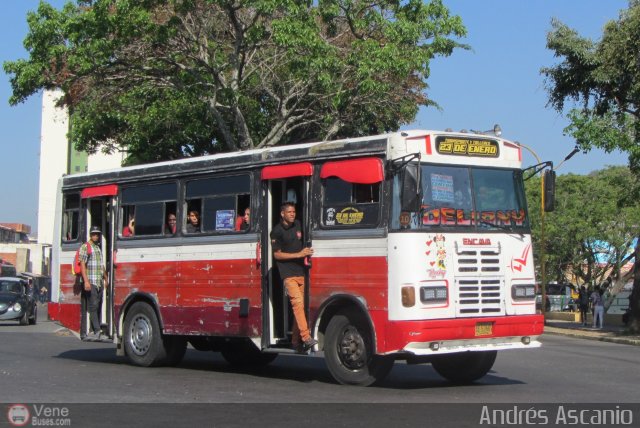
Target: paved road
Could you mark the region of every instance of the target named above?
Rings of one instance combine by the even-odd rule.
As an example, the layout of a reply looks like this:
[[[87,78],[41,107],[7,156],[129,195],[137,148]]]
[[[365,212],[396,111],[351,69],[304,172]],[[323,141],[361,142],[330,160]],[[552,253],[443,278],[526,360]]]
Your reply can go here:
[[[447,383],[428,365],[409,366],[398,362],[384,383],[378,387],[360,388],[340,386],[332,381],[322,358],[287,355],[278,357],[271,365],[259,371],[245,372],[231,369],[217,353],[189,350],[180,366],[173,368],[143,368],[130,366],[123,357],[116,357],[113,344],[83,343],[52,322],[40,321],[36,326],[20,326],[9,323],[0,323],[0,380],[13,388],[0,388],[0,401],[81,402],[181,402],[185,403],[280,402],[316,403],[321,402],[471,402],[598,402],[609,403],[638,401],[640,347],[590,341],[560,336],[543,336],[543,348],[526,351],[505,351],[500,353],[492,371],[478,383],[468,386],[454,386]],[[95,374],[101,378],[100,382],[89,383],[85,380]]]
[[[269,367],[253,372],[233,370],[217,353],[189,350],[180,366],[173,368],[142,368],[129,365],[124,357],[116,357],[113,344],[83,343],[52,322],[40,320],[36,326],[20,326],[9,323],[0,323],[0,386],[0,402],[53,403],[375,403],[617,403],[640,402],[638,394],[640,347],[592,341],[560,336],[543,336],[543,348],[526,351],[505,351],[499,354],[493,370],[477,384],[466,386],[453,386],[444,380],[428,365],[409,366],[398,362],[387,379],[379,386],[365,388],[342,386],[333,382],[321,357],[279,356]]]

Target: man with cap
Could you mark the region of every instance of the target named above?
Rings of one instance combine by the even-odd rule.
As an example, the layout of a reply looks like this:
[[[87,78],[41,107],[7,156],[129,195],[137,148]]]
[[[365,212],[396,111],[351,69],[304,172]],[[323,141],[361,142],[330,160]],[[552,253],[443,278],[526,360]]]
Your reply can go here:
[[[79,257],[81,266],[81,271],[84,287],[83,297],[87,303],[87,309],[90,315],[90,327],[91,331],[86,336],[87,340],[96,340],[100,339],[100,321],[99,310],[101,306],[104,287],[107,283],[107,275],[99,242],[101,237],[101,231],[99,227],[93,226],[90,230],[90,240],[81,246],[79,253]],[[88,250],[88,246],[91,246],[91,250]]]

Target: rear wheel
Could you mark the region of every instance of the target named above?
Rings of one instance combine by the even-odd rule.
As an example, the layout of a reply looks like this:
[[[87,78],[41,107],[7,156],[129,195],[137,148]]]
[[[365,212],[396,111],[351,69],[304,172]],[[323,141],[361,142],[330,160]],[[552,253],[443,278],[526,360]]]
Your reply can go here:
[[[130,308],[125,318],[124,337],[125,353],[129,359],[133,364],[146,367],[160,365],[164,363],[167,358],[167,354],[161,334],[158,321],[155,312],[151,306],[143,302],[136,302]]]
[[[449,354],[442,355],[432,360],[432,367],[442,376],[453,383],[464,384],[474,382],[487,374],[493,366],[497,355],[497,351],[484,351],[480,352],[469,352]]]
[[[372,335],[370,329],[362,317],[350,314],[337,314],[330,321],[326,331],[324,347],[325,358],[329,371],[338,383],[352,385],[367,386],[384,379],[392,368],[394,361],[393,357],[373,355]]]
[[[279,355],[276,353],[265,353],[261,351],[250,342],[230,342],[221,350],[221,354],[226,361],[233,366],[243,368],[253,368],[266,366],[274,360]]]

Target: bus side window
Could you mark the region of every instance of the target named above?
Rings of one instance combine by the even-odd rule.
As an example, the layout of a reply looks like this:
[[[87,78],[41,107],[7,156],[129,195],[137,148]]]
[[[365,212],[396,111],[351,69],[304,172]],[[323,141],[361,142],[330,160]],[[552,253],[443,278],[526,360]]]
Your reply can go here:
[[[64,195],[63,204],[62,227],[62,241],[65,242],[76,241],[79,237],[80,211],[80,195],[76,193]]]
[[[186,185],[185,208],[186,217],[184,222],[187,233],[213,233],[220,234],[247,231],[249,227],[245,226],[241,223],[245,210],[250,207],[250,178],[248,174],[234,176],[212,177],[188,181]]]
[[[121,198],[121,238],[148,236],[164,236],[167,212],[174,212],[177,205],[177,182],[172,182],[165,183],[141,185],[123,188]]]
[[[348,227],[374,227],[378,225],[380,214],[380,183],[367,184],[351,183],[336,177],[330,177],[323,180],[323,194],[322,225],[329,228]]]

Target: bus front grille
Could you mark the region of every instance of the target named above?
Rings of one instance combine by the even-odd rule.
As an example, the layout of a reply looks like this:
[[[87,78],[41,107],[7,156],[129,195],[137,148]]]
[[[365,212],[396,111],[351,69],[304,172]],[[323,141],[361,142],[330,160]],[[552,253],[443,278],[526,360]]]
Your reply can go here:
[[[481,278],[477,279],[461,279],[457,281],[457,315],[462,317],[502,315],[504,311],[502,304],[503,299],[502,286],[503,281],[499,278]]]

